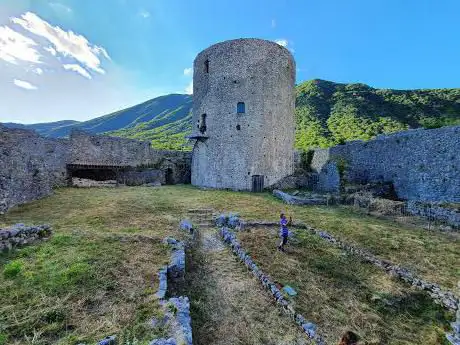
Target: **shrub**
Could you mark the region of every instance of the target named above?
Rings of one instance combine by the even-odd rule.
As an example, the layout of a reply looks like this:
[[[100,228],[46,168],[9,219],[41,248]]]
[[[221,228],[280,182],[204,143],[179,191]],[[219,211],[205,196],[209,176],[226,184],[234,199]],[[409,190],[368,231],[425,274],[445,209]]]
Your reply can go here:
[[[23,262],[20,260],[14,260],[5,265],[3,272],[4,277],[10,279],[17,277],[21,271],[23,267]]]

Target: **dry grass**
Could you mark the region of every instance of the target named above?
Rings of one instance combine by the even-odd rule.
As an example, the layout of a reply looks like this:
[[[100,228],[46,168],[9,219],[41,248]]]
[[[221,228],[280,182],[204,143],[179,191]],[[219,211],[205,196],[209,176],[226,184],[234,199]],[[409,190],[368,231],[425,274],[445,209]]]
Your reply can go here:
[[[85,332],[92,340],[118,329],[134,327],[139,322],[122,315],[124,310],[145,309],[155,311],[155,306],[146,308],[142,307],[146,303],[140,291],[152,289],[150,278],[143,273],[144,268],[151,274],[157,273],[157,268],[164,260],[164,253],[152,243],[147,244],[125,243],[110,237],[109,234],[121,234],[125,236],[140,234],[150,236],[159,240],[166,236],[181,236],[176,230],[178,222],[190,208],[212,208],[218,211],[237,211],[247,220],[263,219],[276,221],[280,211],[285,211],[299,221],[327,230],[343,240],[372,251],[379,256],[407,266],[426,279],[440,284],[451,289],[455,287],[459,278],[460,256],[458,241],[445,234],[430,232],[357,213],[342,207],[302,207],[285,205],[268,194],[237,193],[228,191],[206,191],[187,186],[170,186],[158,188],[128,187],[109,189],[59,189],[53,196],[21,206],[0,217],[0,226],[21,222],[27,224],[50,223],[55,231],[54,240],[48,243],[25,248],[9,256],[1,256],[0,269],[4,269],[11,261],[24,259],[28,265],[24,272],[38,272],[43,279],[33,285],[21,285],[26,278],[0,279],[0,341],[2,334],[13,334],[13,339],[18,343],[28,343],[24,336],[47,339],[51,342],[75,344],[73,335],[80,339]],[[47,262],[59,262],[59,258],[67,258],[58,269],[62,274],[76,263],[88,263],[90,275],[100,278],[89,280],[97,282],[92,287],[88,281],[63,286],[60,295],[46,291],[46,272],[54,270]],[[14,332],[9,328],[5,331],[5,320],[22,320],[11,310],[22,309],[41,318],[48,310],[44,305],[69,307],[65,321],[72,317],[71,326],[49,331],[45,324],[24,320],[24,332],[18,326]],[[302,262],[307,259],[300,254],[298,258],[289,258],[287,262],[298,268],[298,275],[304,279],[325,280],[323,271],[337,272],[350,261],[330,260],[331,265],[306,276]],[[396,294],[398,285],[376,272],[372,281],[389,287],[387,292]],[[324,310],[335,308],[335,289],[316,292],[325,298]],[[86,299],[97,299],[92,308],[84,308],[79,304]],[[271,247],[267,252],[267,260],[278,260]],[[61,238],[67,238],[73,245],[59,244]],[[355,300],[351,299],[349,308],[356,309]],[[112,285],[117,289],[115,293],[109,293]],[[248,319],[256,323],[257,316]],[[128,296],[121,301],[118,296]],[[405,313],[395,313],[402,318]],[[390,322],[379,320],[376,324]],[[400,322],[401,330],[406,328]],[[15,295],[24,297],[13,299]],[[128,284],[131,280],[138,283]],[[81,269],[87,266],[76,266]],[[69,253],[72,247],[76,249]],[[354,323],[359,324],[359,318]]]
[[[446,315],[442,308],[433,303],[429,296],[407,286],[401,282],[391,279],[389,275],[370,264],[366,264],[302,230],[296,231],[297,241],[288,246],[288,253],[281,253],[276,250],[277,239],[276,228],[271,232],[265,228],[259,228],[238,234],[243,246],[253,258],[257,264],[275,280],[285,285],[292,285],[299,293],[294,299],[295,307],[306,317],[314,321],[327,336],[328,343],[335,343],[342,333],[347,330],[354,330],[363,337],[363,344],[441,344],[445,335],[443,329],[447,324]]]
[[[306,337],[300,331],[280,310],[255,278],[250,275],[241,263],[236,261],[229,249],[225,248],[213,229],[208,231],[203,235],[207,237],[216,236],[217,247],[213,248],[211,239],[202,246],[198,246],[191,254],[187,269],[187,277],[188,287],[185,292],[192,297],[191,308],[193,323],[193,333],[196,345],[212,344],[217,345],[237,344],[252,345],[287,345],[306,344]]]
[[[130,241],[124,242],[104,236],[56,234],[49,242],[21,249],[0,257],[0,263],[4,272],[15,263],[20,265],[13,275],[1,274],[0,279],[0,324],[2,334],[8,337],[8,344],[50,344],[74,344],[80,342],[94,342],[108,335],[124,332],[129,332],[141,340],[150,338],[160,330],[147,329],[146,324],[148,318],[159,312],[159,305],[153,297],[158,285],[156,274],[160,266],[166,263],[167,251],[159,242],[140,242]]]

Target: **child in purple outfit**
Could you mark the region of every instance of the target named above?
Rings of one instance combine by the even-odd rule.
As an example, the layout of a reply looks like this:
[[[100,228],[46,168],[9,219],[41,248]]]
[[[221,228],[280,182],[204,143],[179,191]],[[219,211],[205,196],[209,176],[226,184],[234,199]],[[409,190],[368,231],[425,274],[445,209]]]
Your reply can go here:
[[[281,241],[277,249],[284,252],[284,247],[287,243],[288,239],[289,231],[287,226],[291,224],[292,222],[292,218],[291,216],[289,221],[288,221],[284,213],[280,213],[280,224],[281,228],[280,231]]]

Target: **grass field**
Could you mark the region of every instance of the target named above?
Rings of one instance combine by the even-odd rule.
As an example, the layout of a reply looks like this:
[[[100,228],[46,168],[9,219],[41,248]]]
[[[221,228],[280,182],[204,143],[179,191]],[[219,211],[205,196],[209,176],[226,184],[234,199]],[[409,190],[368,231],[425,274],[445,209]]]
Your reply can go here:
[[[300,230],[295,231],[296,241],[287,247],[287,253],[281,253],[275,249],[278,242],[277,229],[256,228],[246,232],[237,233],[241,243],[258,265],[276,281],[284,285],[289,285],[295,288],[299,295],[293,298],[296,310],[317,324],[331,344],[347,330],[353,330],[361,336],[364,344],[443,344],[444,328],[448,325],[447,321],[451,316],[439,306],[433,303],[428,295],[410,287],[398,280],[393,279],[383,271],[370,264],[363,263],[357,258],[345,253],[306,231]]]
[[[0,227],[18,223],[35,224],[50,223],[55,233],[49,242],[31,246],[0,256],[0,344],[76,344],[80,341],[91,342],[110,334],[124,332],[146,340],[152,337],[143,326],[146,319],[159,310],[151,295],[156,289],[156,274],[159,267],[167,261],[167,249],[160,244],[164,236],[180,236],[176,226],[189,208],[213,208],[217,211],[237,211],[247,220],[256,219],[277,220],[280,211],[285,211],[297,220],[329,231],[339,238],[370,250],[379,256],[407,266],[426,279],[451,289],[455,287],[459,278],[460,256],[458,241],[445,234],[430,232],[359,214],[343,208],[329,207],[299,207],[285,205],[268,194],[257,194],[199,190],[190,186],[167,186],[159,188],[142,187],[107,189],[59,189],[50,197],[18,207],[0,217]],[[349,274],[339,275],[342,265],[349,265],[352,258],[343,257],[332,248],[322,248],[315,256],[325,252],[330,260],[323,269],[337,275],[329,279],[340,286],[342,280],[349,280]],[[300,276],[303,268],[317,279],[323,279],[323,274],[312,269],[323,261],[317,258],[312,264],[308,244],[315,241],[306,240],[306,253],[292,258]],[[390,281],[372,268],[364,268],[357,280],[381,282],[387,289],[381,290],[389,294],[402,291],[398,284]],[[352,289],[347,290],[357,303],[374,291],[371,283],[366,283],[367,290],[352,295]],[[438,317],[437,311],[430,305],[427,315],[407,322],[412,327],[418,322]],[[421,333],[433,340],[437,333],[433,329],[420,326]],[[325,289],[323,293],[332,295],[325,305],[326,309],[335,304],[333,291]],[[132,236],[138,234],[152,237],[151,241],[136,242]],[[273,238],[266,239],[260,234],[267,251],[272,249]],[[410,295],[416,305],[423,302],[415,293]],[[360,322],[367,322],[364,316]],[[376,322],[389,322],[385,319]]]

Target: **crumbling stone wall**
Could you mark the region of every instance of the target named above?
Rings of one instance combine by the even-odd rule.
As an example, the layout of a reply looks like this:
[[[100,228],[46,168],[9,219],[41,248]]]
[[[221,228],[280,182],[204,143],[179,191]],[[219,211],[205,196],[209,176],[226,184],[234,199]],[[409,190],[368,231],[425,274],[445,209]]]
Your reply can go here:
[[[436,129],[426,130],[421,129],[405,131],[391,135],[380,135],[375,139],[367,142],[357,141],[327,149],[316,149],[311,164],[312,169],[321,174],[323,168],[331,161],[337,162],[339,169],[342,168],[345,181],[352,183],[385,182],[392,182],[399,198],[411,200],[460,202],[460,139],[460,126],[453,126]]]
[[[78,130],[71,131],[70,140],[71,144],[70,161],[74,164],[126,165],[131,166],[137,166],[143,164],[150,164],[153,157],[152,150],[149,142],[122,138],[97,135],[91,135],[86,132]]]
[[[88,134],[80,131],[73,132],[69,139],[52,139],[42,137],[34,131],[21,129],[11,129],[0,125],[0,213],[6,212],[10,207],[51,195],[53,188],[67,185],[67,164],[124,165],[133,167],[132,171],[128,177],[135,185],[137,181],[157,182],[163,184],[190,183],[190,176],[191,154],[187,152],[159,150],[152,149],[149,142],[120,138]]]
[[[40,136],[35,132],[21,129],[9,129],[0,125],[0,214],[14,206],[49,195],[54,187],[62,186],[66,184],[66,162],[68,157],[69,147],[69,143],[65,140],[44,138]]]

